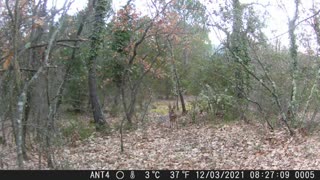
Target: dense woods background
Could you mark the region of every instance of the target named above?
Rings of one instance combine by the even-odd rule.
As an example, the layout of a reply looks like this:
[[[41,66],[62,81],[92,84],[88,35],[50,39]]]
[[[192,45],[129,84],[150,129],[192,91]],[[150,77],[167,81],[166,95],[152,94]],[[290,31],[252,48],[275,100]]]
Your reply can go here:
[[[65,1],[62,8],[56,8],[49,0],[5,0],[0,2],[0,148],[0,169],[85,169],[89,168],[128,169],[164,168],[205,169],[227,168],[231,169],[262,168],[320,168],[320,158],[317,152],[320,144],[318,132],[319,128],[320,72],[320,2],[316,0],[306,2],[297,0],[270,2],[243,2],[239,0],[220,1],[216,0],[147,0],[143,7],[133,0],[129,0],[115,12],[111,0],[89,0],[85,8],[71,14],[68,9],[81,1]],[[271,6],[277,7],[287,15],[286,31],[274,35],[266,31],[279,28],[270,26]]]

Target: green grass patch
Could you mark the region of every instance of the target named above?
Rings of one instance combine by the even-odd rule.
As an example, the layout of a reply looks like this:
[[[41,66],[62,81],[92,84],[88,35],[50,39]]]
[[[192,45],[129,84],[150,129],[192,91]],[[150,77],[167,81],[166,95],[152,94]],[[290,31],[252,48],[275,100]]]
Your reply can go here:
[[[167,115],[168,113],[168,108],[169,102],[165,102],[166,101],[162,102],[157,102],[152,105],[156,108],[150,109],[150,112],[159,114],[160,115]],[[191,111],[192,109],[192,104],[187,102],[186,103],[186,109],[187,111]],[[179,101],[179,107],[181,110],[181,105]],[[172,102],[171,103],[172,105]]]
[[[89,137],[95,132],[95,128],[94,124],[78,118],[77,116],[73,114],[69,114],[68,116],[68,120],[61,129],[63,136],[67,138],[68,139],[70,139],[76,135],[79,137],[79,140],[83,140],[88,138]]]
[[[154,105],[156,108],[150,110],[150,112],[155,113],[162,115],[164,115],[168,114],[168,105],[167,103],[163,103],[159,102],[160,103],[155,103]]]

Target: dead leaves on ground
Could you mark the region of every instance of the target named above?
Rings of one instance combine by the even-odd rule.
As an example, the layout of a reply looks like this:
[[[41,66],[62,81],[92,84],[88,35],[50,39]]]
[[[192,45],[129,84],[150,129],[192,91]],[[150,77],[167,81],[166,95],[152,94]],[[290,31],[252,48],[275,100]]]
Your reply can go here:
[[[179,169],[282,169],[320,169],[320,155],[318,152],[320,145],[320,141],[318,136],[305,136],[296,130],[296,136],[290,137],[286,131],[278,130],[274,132],[267,132],[257,125],[250,125],[242,123],[233,123],[217,125],[208,124],[199,126],[195,124],[177,128],[169,128],[158,123],[157,121],[144,126],[134,131],[128,132],[124,135],[124,143],[125,151],[121,154],[120,147],[120,137],[119,132],[113,132],[110,136],[95,134],[86,140],[75,143],[76,145],[65,147],[56,154],[56,159],[62,166],[74,169]],[[26,161],[27,169],[38,169],[38,163],[37,156],[35,153],[27,163]],[[10,157],[12,162],[9,168],[14,169],[14,150]],[[45,159],[41,162],[45,163]]]
[[[241,123],[235,123],[216,127],[209,125],[199,126],[193,125],[172,129],[163,126],[159,126],[152,124],[147,127],[125,134],[124,140],[125,152],[121,154],[120,149],[119,133],[114,133],[113,135],[103,137],[99,136],[90,138],[76,147],[71,147],[64,150],[65,157],[69,157],[70,164],[76,169],[320,169],[320,157],[318,153],[320,142],[316,137],[309,136],[307,137],[301,136],[297,131],[297,135],[293,137],[289,136],[285,131],[268,132],[263,134],[257,130],[257,126],[249,125]]]

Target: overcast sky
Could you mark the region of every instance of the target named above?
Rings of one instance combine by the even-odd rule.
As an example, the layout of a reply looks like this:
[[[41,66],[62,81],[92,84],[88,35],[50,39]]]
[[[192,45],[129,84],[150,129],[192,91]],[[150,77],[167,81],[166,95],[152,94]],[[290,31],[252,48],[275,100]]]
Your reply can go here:
[[[248,3],[257,2],[260,4],[269,5],[265,7],[261,6],[255,6],[257,10],[264,11],[268,12],[267,27],[264,31],[269,39],[275,41],[274,37],[281,35],[279,38],[283,46],[288,46],[289,41],[288,38],[288,33],[284,34],[288,29],[288,16],[292,17],[294,13],[294,0],[239,0],[243,3]],[[87,0],[75,0],[70,9],[69,14],[75,13],[84,8],[87,4]],[[144,5],[147,0],[135,0],[136,7],[143,14],[147,13],[146,8]],[[116,11],[127,2],[127,0],[113,0],[113,7]],[[309,10],[308,9],[312,7],[313,0],[303,0],[300,8]],[[219,43],[219,39],[224,38],[222,32],[220,38],[216,36],[215,32],[210,33],[210,38],[213,44]],[[48,0],[53,5],[57,4],[58,6],[62,6],[65,0]],[[304,29],[303,31],[310,34],[313,31],[309,28],[310,29]],[[308,15],[304,15],[300,14],[300,19],[303,19]],[[299,47],[301,51],[304,51],[301,45]],[[314,0],[315,2],[320,3],[320,0]],[[209,8],[210,5],[206,4],[207,7]],[[300,30],[303,28],[299,28]],[[207,0],[200,0],[205,1]]]

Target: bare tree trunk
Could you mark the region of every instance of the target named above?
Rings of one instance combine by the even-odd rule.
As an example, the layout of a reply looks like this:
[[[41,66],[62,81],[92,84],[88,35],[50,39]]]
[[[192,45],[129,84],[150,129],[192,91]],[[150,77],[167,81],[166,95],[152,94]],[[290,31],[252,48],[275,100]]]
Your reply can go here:
[[[4,130],[4,120],[2,116],[0,116],[0,126],[1,126],[0,130],[2,133],[0,137],[0,144],[6,144],[6,142]]]
[[[19,12],[20,7],[19,0],[16,0],[15,3],[14,13],[14,17],[12,17],[13,23],[13,51],[14,56],[12,62],[11,60],[10,66],[13,67],[14,73],[13,75],[14,79],[12,90],[13,95],[11,103],[14,104],[18,102],[18,104],[17,111],[20,112],[22,108],[20,102],[24,100],[24,98],[16,98],[18,93],[20,92],[21,81],[21,77],[19,64],[18,59],[18,50],[19,44],[18,42],[20,25],[19,20],[20,22],[19,16],[20,18],[20,10]],[[17,162],[19,169],[23,169],[23,165],[22,136],[23,136],[22,129],[22,122],[23,114],[15,114],[16,109],[12,104],[11,108],[12,112],[11,110],[13,121],[13,126],[15,137],[16,146],[17,154]],[[9,6],[7,6],[8,10],[9,11],[10,11]]]
[[[184,97],[182,92],[182,88],[181,88],[179,76],[178,77],[177,71],[175,65],[174,66],[175,75],[177,86],[177,90],[179,99],[180,99],[182,111],[182,114],[184,114],[188,111],[186,111],[186,107]]]
[[[173,73],[177,89],[177,95],[179,99],[180,97],[182,112],[182,114],[184,114],[188,111],[186,111],[186,107],[183,95],[181,86],[180,81],[180,79],[177,72],[177,68],[175,63],[173,47],[169,39],[168,41],[170,45],[171,61]],[[178,106],[177,107],[178,109]]]
[[[23,133],[22,140],[22,146],[23,156],[26,161],[28,159],[26,151],[26,138],[28,134],[28,123],[30,111],[30,92],[27,92],[27,99],[25,104],[23,121],[22,125],[23,129],[22,128]],[[28,68],[31,69],[38,69],[40,65],[40,58],[44,58],[44,52],[39,53],[39,55],[37,55],[36,49],[32,48],[29,51],[29,57]],[[35,45],[40,42],[41,38],[43,34],[43,27],[39,26],[31,29],[31,33],[30,40],[31,46]],[[37,8],[32,9],[32,16],[36,17],[36,16],[40,17],[44,17],[47,15],[46,10],[47,4],[47,0],[43,0],[42,5],[40,5],[41,10],[37,11]],[[31,79],[34,73],[35,72],[30,72],[26,75],[27,79]],[[31,0],[33,1],[30,1],[31,7],[36,7],[36,4],[35,0]],[[36,21],[32,18],[31,21],[33,25]],[[41,2],[40,0],[39,5]]]
[[[120,128],[120,146],[121,152],[124,152],[124,148],[123,135],[123,125],[125,120],[124,116],[121,121]]]
[[[72,63],[68,63],[70,64],[67,64],[66,70],[64,75],[63,80],[58,90],[57,97],[56,111],[58,110],[62,102],[62,95],[66,85],[69,79],[71,68],[72,70]],[[85,14],[82,16],[82,20],[77,31],[77,33],[75,39],[78,39],[81,34],[83,30],[84,24],[86,20],[87,14]],[[70,62],[72,62],[76,61],[76,55],[77,49],[73,49],[72,52],[70,60]],[[77,41],[74,42],[74,47],[77,47],[79,42]]]
[[[176,91],[177,94],[175,99],[176,101],[176,108],[179,112],[179,93]]]
[[[27,95],[27,98],[25,106],[25,110],[23,119],[22,130],[22,151],[24,160],[27,160],[28,159],[26,151],[26,141],[27,131],[27,129],[28,131],[27,126],[30,110],[30,105],[28,104],[30,97],[29,99],[29,95]]]
[[[0,94],[2,94],[2,96],[0,96],[0,119],[1,127],[0,131],[3,133],[0,136],[1,138],[2,136],[2,144],[6,144],[6,142],[5,123],[8,117],[9,111],[10,113],[10,108],[11,104],[10,103],[6,103],[4,102],[9,102],[8,99],[9,99],[8,97],[10,93],[7,94],[3,92],[6,92],[8,87],[7,83],[5,81],[7,76],[3,76],[5,77],[0,77]]]
[[[131,124],[132,126],[132,114],[130,112],[132,108],[131,109],[132,103],[134,101],[130,101],[129,104],[129,106],[126,101],[125,90],[125,81],[122,81],[121,87],[120,87],[122,102],[126,118],[130,126]]]
[[[26,94],[24,91],[20,96],[18,100],[18,104],[16,117],[14,117],[15,121],[16,137],[17,152],[18,158],[18,167],[21,169],[23,169],[23,153],[22,148],[23,150],[22,143],[23,135],[22,126],[22,122],[24,110],[24,107],[23,107],[26,102]]]
[[[52,103],[50,97],[49,90],[50,92],[49,82],[48,77],[49,79],[49,69],[46,69],[44,75],[45,73],[46,89],[46,93],[47,101],[49,109],[49,114],[48,112],[47,117],[45,125],[45,138],[44,136],[45,142],[45,148],[47,159],[47,167],[49,168],[53,168],[54,166],[53,157],[51,147],[51,140],[53,137],[54,136],[53,131],[53,115],[54,117]]]
[[[99,101],[97,92],[97,88],[96,75],[95,76],[96,71],[94,66],[96,66],[92,64],[90,64],[88,65],[89,73],[88,83],[89,87],[89,94],[91,105],[92,110],[95,124],[96,124],[96,128],[97,130],[101,130],[101,129],[106,123],[102,113]]]
[[[165,99],[168,100],[170,95],[170,83],[168,82],[170,82],[168,78],[166,81],[165,79]]]
[[[25,83],[21,93],[20,94],[18,98],[18,103],[16,115],[16,121],[15,119],[16,124],[15,128],[17,132],[17,136],[16,140],[17,145],[18,157],[19,161],[23,159],[22,144],[22,134],[23,136],[22,129],[22,121],[24,117],[24,114],[27,101],[27,93],[31,84],[37,80],[40,76],[40,74],[44,73],[45,72],[47,67],[44,67],[49,64],[49,59],[53,44],[54,41],[63,24],[64,24],[64,20],[62,20],[60,25],[52,34],[49,40],[49,42],[46,51],[43,66],[41,66],[28,82]],[[68,9],[65,3],[64,7],[65,11],[63,12],[62,17],[64,17]]]
[[[130,118],[132,122],[132,117],[134,116],[136,103],[137,95],[137,90],[132,90],[130,99],[131,99],[129,108],[129,112],[128,113],[130,117]]]
[[[153,97],[151,88],[148,88],[150,96],[149,95],[148,102],[145,102],[144,106],[144,108],[142,104],[142,108],[141,108],[143,112],[142,111],[141,120],[139,121],[144,122],[145,116],[147,115],[149,106],[150,105],[152,101],[152,95]]]

